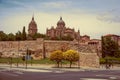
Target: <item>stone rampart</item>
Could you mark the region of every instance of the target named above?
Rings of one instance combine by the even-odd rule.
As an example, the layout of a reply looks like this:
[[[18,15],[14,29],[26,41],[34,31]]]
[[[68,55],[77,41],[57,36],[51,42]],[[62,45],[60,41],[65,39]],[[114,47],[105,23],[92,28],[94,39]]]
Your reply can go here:
[[[90,67],[99,68],[100,66],[99,62],[99,58],[97,54],[98,53],[80,53],[80,66],[82,67],[86,67],[86,68]]]
[[[18,55],[21,56],[25,55],[27,51],[27,49],[33,51],[34,53],[32,54],[34,58],[35,59],[39,59],[45,57],[43,56],[49,57],[49,56],[52,52],[56,50],[60,50],[65,51],[71,49],[76,50],[81,53],[80,56],[80,64],[81,66],[92,67],[99,67],[99,59],[96,52],[96,55],[95,52],[96,48],[95,50],[94,48],[89,46],[90,45],[83,45],[79,44],[78,46],[78,42],[70,41],[58,41],[48,40],[44,40],[40,38],[40,39],[35,40],[31,41],[1,41],[0,44],[0,52],[1,52],[3,57],[10,57],[10,56],[14,57],[18,57]]]

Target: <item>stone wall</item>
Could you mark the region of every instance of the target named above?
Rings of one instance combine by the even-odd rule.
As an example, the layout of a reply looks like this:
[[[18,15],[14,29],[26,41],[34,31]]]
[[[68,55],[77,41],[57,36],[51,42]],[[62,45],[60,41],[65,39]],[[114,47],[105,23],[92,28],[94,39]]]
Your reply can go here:
[[[69,49],[70,49],[70,42],[68,41],[52,41],[46,40],[44,43],[46,56],[49,57],[50,53],[56,50],[60,50],[65,51]]]
[[[80,66],[83,67],[87,67],[85,68],[90,67],[99,68],[100,66],[99,62],[99,58],[97,54],[98,53],[80,53]]]
[[[14,56],[18,56],[19,55],[20,56],[25,55],[25,54],[28,48],[28,50],[36,51],[39,51],[39,54],[42,54],[43,52],[43,39],[37,39],[39,40],[31,41],[1,41],[0,44],[0,51],[3,55],[1,56],[5,57]]]
[[[95,48],[88,45],[83,45],[79,44],[79,46],[77,41],[58,41],[48,40],[44,40],[40,38],[41,39],[39,39],[32,41],[3,41],[5,42],[1,41],[0,44],[0,53],[1,51],[3,55],[1,56],[6,57],[10,57],[10,56],[14,57],[18,57],[18,55],[21,56],[25,55],[27,51],[27,49],[33,51],[34,53],[32,55],[34,59],[39,59],[45,57],[43,56],[49,57],[49,56],[52,52],[56,50],[60,50],[65,51],[71,49],[76,50],[81,53],[80,56],[80,64],[81,66],[94,67],[99,67],[99,59],[97,55],[97,52],[95,55],[96,50]]]

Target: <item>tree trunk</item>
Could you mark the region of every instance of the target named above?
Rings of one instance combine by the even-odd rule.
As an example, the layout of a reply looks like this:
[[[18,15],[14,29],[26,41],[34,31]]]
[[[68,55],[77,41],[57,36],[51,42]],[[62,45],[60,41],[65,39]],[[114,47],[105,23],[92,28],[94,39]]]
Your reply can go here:
[[[58,66],[57,66],[59,69],[59,62],[57,62]]]
[[[71,69],[72,62],[70,62],[70,67]]]

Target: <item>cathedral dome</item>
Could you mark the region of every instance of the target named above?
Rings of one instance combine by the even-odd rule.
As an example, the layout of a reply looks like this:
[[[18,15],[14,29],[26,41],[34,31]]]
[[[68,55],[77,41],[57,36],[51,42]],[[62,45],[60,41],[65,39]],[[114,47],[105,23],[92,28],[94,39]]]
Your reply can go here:
[[[33,15],[31,22],[29,23],[28,30],[28,34],[33,35],[36,33],[37,33],[37,25],[35,21],[34,22],[34,17]]]
[[[65,26],[65,22],[61,19],[63,18],[61,16],[60,19],[57,23],[57,26],[61,25]]]
[[[30,23],[29,24],[29,29],[37,29],[37,25],[35,21],[34,22],[34,17],[32,17],[32,19]]]

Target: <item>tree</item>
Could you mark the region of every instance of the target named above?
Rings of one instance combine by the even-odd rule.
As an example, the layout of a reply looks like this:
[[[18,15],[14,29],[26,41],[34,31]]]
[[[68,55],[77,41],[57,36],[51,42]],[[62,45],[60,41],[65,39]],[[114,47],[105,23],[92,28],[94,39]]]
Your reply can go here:
[[[0,52],[0,59],[2,56],[2,52]]]
[[[15,35],[13,33],[9,33],[8,36],[8,41],[14,41],[15,39]]]
[[[0,31],[0,41],[7,41],[8,39],[7,33],[6,35],[3,31]]]
[[[107,56],[114,57],[120,57],[120,52],[119,48],[118,43],[110,39],[112,38],[108,37],[102,37],[102,57],[109,57]]]
[[[69,61],[70,63],[70,69],[72,64],[72,63],[79,60],[79,53],[73,50],[67,50],[67,51],[63,53],[63,55],[64,59]]]
[[[64,36],[63,35],[62,40],[72,41],[73,39],[71,35],[66,35],[68,36]]]
[[[22,39],[22,34],[19,30],[16,34],[16,36],[15,36],[17,41],[23,40]]]
[[[25,30],[25,26],[23,27],[22,36],[22,40],[26,40],[27,39]]]
[[[58,51],[53,51],[55,52],[51,53],[50,58],[50,60],[54,61],[58,64],[58,68],[60,63],[63,59],[63,52],[59,50],[56,50]]]

